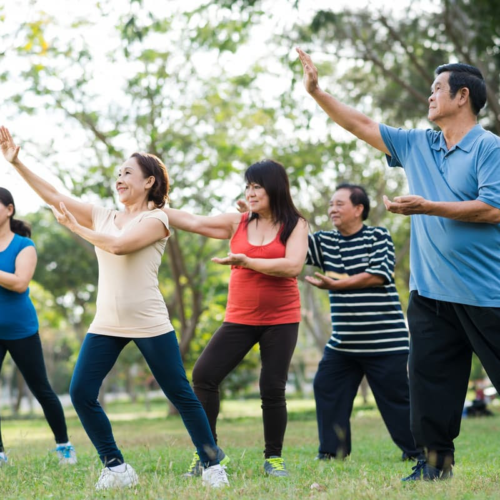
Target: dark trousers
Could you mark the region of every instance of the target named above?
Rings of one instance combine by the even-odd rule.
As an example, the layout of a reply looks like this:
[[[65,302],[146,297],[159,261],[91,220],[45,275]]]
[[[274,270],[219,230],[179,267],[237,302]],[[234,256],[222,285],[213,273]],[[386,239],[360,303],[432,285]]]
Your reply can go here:
[[[175,333],[174,331],[156,337],[132,339],[87,333],[81,348],[71,383],[70,392],[72,401],[84,428],[99,454],[101,461],[106,465],[122,464],[124,459],[115,442],[110,422],[97,399],[102,382],[113,366],[124,347],[133,340],[143,355],[158,383],[167,397],[178,410],[198,452],[202,462],[211,465],[218,463],[216,459],[216,446],[203,408],[193,392],[185,374]]]
[[[289,367],[298,336],[298,323],[262,326],[253,326],[224,322],[214,335],[196,363],[193,372],[193,381],[194,389],[207,414],[213,434],[217,441],[216,424],[220,406],[219,386],[226,376],[236,367],[255,344],[259,343],[262,365],[259,384],[262,404],[265,446],[264,454],[266,458],[273,456],[281,456],[287,421],[285,390]]]
[[[350,420],[354,399],[363,376],[366,376],[385,424],[395,444],[409,456],[420,456],[420,451],[416,448],[410,429],[410,416],[407,368],[408,354],[399,354],[368,356],[347,355],[326,347],[314,381],[314,389],[320,446],[318,451],[341,458],[351,454],[351,437]]]
[[[500,308],[479,307],[440,301],[423,297],[413,290],[410,296],[408,316],[411,338],[409,365],[411,408],[411,428],[417,444],[426,448],[429,460],[436,461],[438,467],[454,459],[454,440],[460,433],[461,417],[470,375],[472,352],[476,352],[493,384],[500,392]]]
[[[56,443],[64,443],[68,442],[68,438],[66,424],[62,406],[59,399],[52,389],[48,380],[45,366],[40,338],[38,333],[25,338],[14,340],[0,340],[0,370],[7,352],[9,352],[13,360],[19,369],[31,391],[42,407],[44,414],[55,437]],[[3,451],[3,443],[0,431],[0,451]]]

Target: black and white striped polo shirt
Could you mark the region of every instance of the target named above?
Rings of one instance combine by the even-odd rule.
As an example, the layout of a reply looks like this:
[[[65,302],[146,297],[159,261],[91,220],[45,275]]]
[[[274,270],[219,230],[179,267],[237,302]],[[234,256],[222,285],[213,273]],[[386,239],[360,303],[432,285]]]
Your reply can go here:
[[[345,238],[337,231],[320,231],[309,236],[309,249],[306,263],[321,268],[326,275],[335,279],[340,279],[364,272],[382,276],[386,283],[381,286],[339,291],[329,291],[332,327],[332,334],[328,342],[327,347],[346,354],[359,355],[379,355],[403,353],[409,351],[409,336],[393,277],[395,262],[394,246],[387,228],[364,226],[360,231]]]

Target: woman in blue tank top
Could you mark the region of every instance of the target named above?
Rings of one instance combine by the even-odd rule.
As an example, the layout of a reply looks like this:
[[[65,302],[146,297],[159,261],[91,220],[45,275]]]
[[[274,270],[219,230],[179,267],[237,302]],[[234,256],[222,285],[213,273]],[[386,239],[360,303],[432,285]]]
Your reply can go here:
[[[68,438],[65,419],[61,403],[49,384],[46,372],[38,329],[38,321],[36,312],[29,296],[29,284],[35,271],[37,259],[34,243],[30,238],[32,229],[22,221],[14,219],[15,205],[11,194],[6,188],[0,188],[0,371],[4,359],[8,351],[19,369],[32,393],[42,406],[45,416],[54,434],[56,445],[56,450],[60,464],[76,464],[76,453]],[[7,464],[0,430],[0,466]]]

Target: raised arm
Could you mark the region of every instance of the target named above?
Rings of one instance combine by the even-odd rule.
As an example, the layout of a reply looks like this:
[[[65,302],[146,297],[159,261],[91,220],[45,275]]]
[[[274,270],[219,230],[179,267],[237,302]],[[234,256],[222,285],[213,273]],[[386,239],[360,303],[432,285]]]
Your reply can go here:
[[[90,228],[92,227],[92,205],[78,201],[57,191],[53,185],[43,179],[32,171],[19,160],[18,155],[20,147],[15,144],[7,128],[2,126],[0,129],[0,146],[5,159],[14,166],[17,171],[30,186],[48,205],[57,206],[62,202],[67,206],[81,225]]]
[[[327,114],[334,121],[343,128],[375,148],[386,154],[390,154],[382,138],[379,128],[379,124],[362,113],[351,107],[342,103],[326,92],[319,87],[317,69],[314,65],[310,56],[299,48],[297,49],[304,73],[304,85],[307,91]]]
[[[243,254],[233,254],[229,253],[228,257],[222,258],[213,258],[212,261],[220,264],[241,266],[268,275],[280,277],[295,277],[300,274],[306,258],[308,246],[308,225],[305,220],[300,219],[287,241],[286,248],[285,257],[272,259],[255,258],[251,258]]]
[[[15,262],[15,269],[14,273],[0,271],[0,286],[14,292],[20,293],[24,293],[27,289],[36,269],[37,257],[35,248],[33,246],[29,246],[20,251]]]
[[[191,214],[187,212],[170,208],[163,208],[169,219],[170,225],[178,229],[203,235],[204,236],[216,239],[230,239],[237,227],[241,219],[241,214],[237,213],[230,213],[213,216],[202,216]]]

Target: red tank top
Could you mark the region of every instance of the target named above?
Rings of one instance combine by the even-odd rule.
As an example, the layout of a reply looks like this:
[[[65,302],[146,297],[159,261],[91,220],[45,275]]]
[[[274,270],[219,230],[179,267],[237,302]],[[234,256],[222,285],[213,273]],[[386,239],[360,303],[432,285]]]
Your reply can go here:
[[[229,284],[228,298],[225,321],[235,323],[249,325],[270,325],[296,323],[300,321],[300,297],[296,278],[288,278],[272,276],[238,266],[232,266]],[[231,253],[242,253],[252,258],[265,258],[269,259],[285,257],[286,247],[280,240],[281,230],[274,240],[268,244],[260,246],[253,245],[248,242],[247,231],[247,221],[250,214],[246,213],[242,217],[239,225],[230,243]]]

